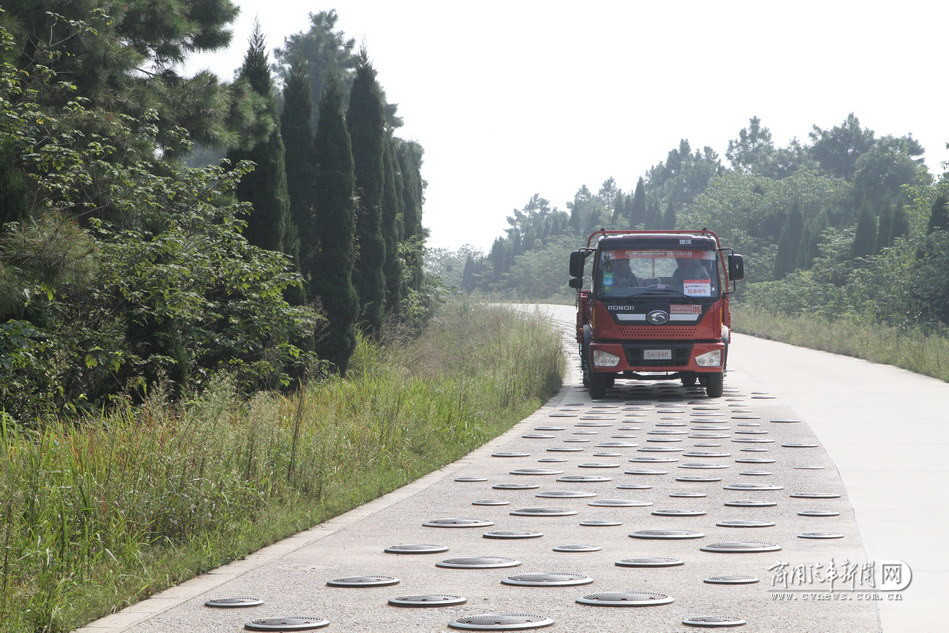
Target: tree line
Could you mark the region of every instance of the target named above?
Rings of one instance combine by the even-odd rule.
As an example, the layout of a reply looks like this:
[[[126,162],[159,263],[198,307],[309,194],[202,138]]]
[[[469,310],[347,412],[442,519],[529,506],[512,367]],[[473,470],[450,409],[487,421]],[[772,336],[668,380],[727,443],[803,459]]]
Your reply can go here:
[[[613,178],[606,179],[595,193],[583,185],[562,211],[538,194],[507,218],[508,227],[484,255],[471,247],[439,253],[441,262],[433,267],[465,292],[481,291],[511,293],[530,298],[566,296],[565,254],[596,228],[638,229],[709,228],[719,233],[727,244],[748,257],[748,282],[740,292],[743,300],[791,313],[814,312],[830,317],[848,315],[888,322],[940,328],[949,322],[949,176],[933,177],[923,162],[924,148],[913,136],[879,136],[851,113],[839,124],[825,129],[814,124],[805,143],[795,138],[782,148],[774,144],[770,130],[756,116],[728,142],[724,160],[710,147],[694,150],[686,139],[638,179],[630,191],[622,191]]]
[[[311,15],[309,29],[288,37],[271,62],[260,28],[255,28],[236,78],[227,83],[206,70],[187,78],[176,70],[190,54],[226,47],[237,8],[228,0],[171,0],[162,12],[150,11],[150,3],[9,1],[0,10],[0,394],[2,414],[23,421],[106,405],[115,398],[138,397],[159,387],[179,396],[201,388],[216,372],[230,372],[244,391],[287,387],[315,373],[346,373],[358,331],[377,338],[386,324],[422,318],[430,303],[422,273],[424,180],[421,175],[423,147],[398,137],[397,105],[388,103],[368,54],[337,29],[334,10]]]

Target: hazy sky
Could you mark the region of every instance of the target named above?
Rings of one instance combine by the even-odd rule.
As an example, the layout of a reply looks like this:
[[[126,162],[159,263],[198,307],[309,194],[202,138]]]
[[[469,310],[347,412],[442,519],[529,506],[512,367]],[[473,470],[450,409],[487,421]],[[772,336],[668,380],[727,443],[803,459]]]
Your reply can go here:
[[[610,175],[627,191],[641,174],[686,137],[694,148],[709,145],[723,155],[728,141],[756,114],[782,145],[795,136],[805,141],[813,123],[826,129],[841,122],[851,110],[879,135],[912,133],[927,148],[927,165],[938,173],[949,158],[945,66],[949,2],[854,2],[677,2],[520,0],[465,2],[445,0],[340,0],[325,4],[295,0],[235,0],[241,9],[230,50],[193,59],[187,69],[209,68],[228,79],[240,64],[254,17],[258,18],[271,46],[281,45],[285,36],[308,28],[308,13],[335,8],[340,16],[338,27],[367,47],[389,101],[397,103],[405,122],[399,136],[420,141],[425,150],[423,174],[428,184],[424,223],[431,231],[430,246],[454,248],[467,242],[485,250],[506,225],[505,216],[538,192],[562,210],[582,183],[595,190]]]

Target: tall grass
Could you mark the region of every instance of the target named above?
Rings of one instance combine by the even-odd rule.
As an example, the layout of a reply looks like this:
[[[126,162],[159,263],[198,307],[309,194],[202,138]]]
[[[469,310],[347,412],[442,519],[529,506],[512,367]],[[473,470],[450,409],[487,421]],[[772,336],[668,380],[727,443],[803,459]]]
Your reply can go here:
[[[898,328],[843,318],[834,320],[813,316],[787,316],[760,308],[744,305],[732,305],[734,327],[737,331],[768,339],[860,358],[875,362],[893,365],[949,382],[949,337],[912,328]]]
[[[0,425],[0,632],[57,632],[69,629],[383,494],[467,453],[533,410],[558,388],[564,367],[559,337],[547,324],[500,308],[460,305],[444,309],[419,339],[379,346],[360,340],[350,376],[306,385],[297,395],[262,394],[241,402],[227,379],[220,379],[207,392],[175,406],[157,393],[142,407],[124,406],[98,418],[71,425],[50,420],[31,429]]]

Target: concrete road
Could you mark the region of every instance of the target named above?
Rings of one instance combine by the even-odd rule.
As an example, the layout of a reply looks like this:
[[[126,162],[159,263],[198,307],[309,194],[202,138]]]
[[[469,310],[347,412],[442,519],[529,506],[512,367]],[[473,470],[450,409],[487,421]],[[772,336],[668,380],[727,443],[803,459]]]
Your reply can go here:
[[[936,540],[944,535],[946,462],[937,458],[947,444],[939,408],[949,402],[947,385],[902,370],[736,335],[724,398],[712,400],[672,383],[619,383],[607,400],[593,402],[580,386],[572,336],[572,307],[544,306],[543,312],[563,328],[571,362],[564,388],[541,409],[492,442],[455,463],[389,495],[81,629],[82,633],[234,632],[250,621],[285,616],[326,618],[329,631],[449,631],[450,622],[485,613],[527,613],[524,626],[552,621],[548,631],[687,631],[689,618],[733,618],[740,630],[762,632],[881,631],[909,631],[935,631],[947,612],[935,593],[946,588],[946,552]],[[883,591],[883,561],[906,560],[915,575],[904,591]],[[424,608],[390,606],[389,599],[421,594],[459,596],[465,603]],[[371,587],[336,587],[326,583],[353,576],[389,576],[399,584]],[[211,598],[254,597],[262,605],[230,610],[203,606]],[[416,544],[438,544],[448,550],[425,554],[386,553],[386,547]],[[720,543],[761,544],[762,552],[704,552]],[[491,522],[471,527],[428,527],[424,523],[451,518]],[[451,568],[452,559],[474,558],[505,567]],[[539,575],[541,580],[587,584],[524,586],[504,584]],[[532,538],[485,538],[492,531],[536,532]],[[694,537],[677,539],[638,538],[651,530]],[[606,606],[610,592],[625,592],[618,604],[643,603],[649,606]],[[886,584],[893,585],[906,569],[888,564]],[[554,551],[564,545],[591,545],[592,551]],[[728,581],[757,580],[746,584],[712,584],[716,576]],[[593,606],[577,602],[592,594]]]

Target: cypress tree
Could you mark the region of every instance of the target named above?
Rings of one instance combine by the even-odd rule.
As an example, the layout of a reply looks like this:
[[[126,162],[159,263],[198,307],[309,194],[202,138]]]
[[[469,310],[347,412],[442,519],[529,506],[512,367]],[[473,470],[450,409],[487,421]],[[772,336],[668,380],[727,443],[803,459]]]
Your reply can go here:
[[[255,170],[242,178],[236,189],[238,200],[251,202],[253,209],[247,219],[245,235],[250,243],[271,250],[282,251],[295,258],[295,233],[289,218],[289,205],[285,167],[285,149],[279,128],[275,126],[267,138],[247,150],[236,150],[229,152],[228,157],[231,161],[250,160],[256,164]],[[273,85],[268,62],[264,37],[257,23],[250,38],[250,43],[238,78],[247,82],[256,93],[269,101],[268,113],[275,122],[277,117],[273,101]]]
[[[887,205],[880,215],[878,222],[878,228],[874,248],[874,252],[879,252],[884,248],[891,246],[893,241],[893,210],[891,206]]]
[[[290,139],[285,148],[286,175],[290,217],[298,237],[299,248],[297,260],[298,268],[302,273],[312,268],[311,261],[315,254],[319,238],[313,217],[314,197],[315,162],[313,137],[310,122],[312,114],[312,105],[305,59],[295,55],[291,60],[283,93],[283,110],[281,120],[281,134],[284,139]],[[307,299],[302,291],[298,296],[289,297],[291,303],[303,304]]]
[[[876,228],[875,223],[868,210],[864,207],[861,211],[857,222],[854,240],[851,246],[850,254],[852,258],[865,257],[873,254],[876,238]]]
[[[676,211],[671,205],[663,216],[662,223],[662,228],[666,230],[675,230],[677,222]]]
[[[316,166],[314,219],[317,226],[321,227],[319,246],[308,260],[309,295],[319,298],[329,321],[325,334],[317,343],[316,350],[321,357],[333,363],[341,374],[345,374],[355,345],[355,323],[358,311],[358,297],[352,282],[356,217],[354,198],[355,176],[349,134],[343,117],[341,89],[335,76],[329,76],[319,103],[319,119],[314,142],[314,161]]]
[[[414,142],[399,141],[397,155],[403,190],[403,244],[408,246],[405,259],[406,270],[404,275],[408,287],[417,290],[421,288],[423,279],[422,268],[422,252],[425,232],[421,224],[423,199],[423,182],[421,177],[422,149],[420,145]]]
[[[364,49],[360,53],[356,72],[350,94],[349,107],[346,118],[352,144],[358,202],[357,225],[358,255],[353,278],[361,303],[361,321],[372,336],[379,333],[383,323],[386,284],[383,270],[386,259],[386,242],[382,228],[382,203],[384,184],[383,159],[384,155],[385,121],[382,99],[375,72]]]
[[[775,262],[774,279],[781,279],[791,272],[796,269],[799,260],[804,232],[803,219],[798,207],[796,205],[788,215],[779,239]]]
[[[939,230],[949,230],[949,196],[945,193],[940,193],[936,198],[933,204],[927,230],[927,233],[932,233]]]
[[[908,216],[902,206],[894,207],[892,221],[892,236],[891,245],[895,243],[897,238],[903,237],[908,234],[910,229]]]
[[[475,287],[474,272],[475,265],[473,257],[470,253],[467,256],[462,276],[462,290],[466,293],[471,293]]]
[[[645,222],[647,213],[646,197],[644,181],[641,176],[638,180],[635,190],[629,218],[630,228],[634,228],[639,224]]]
[[[383,159],[384,171],[384,182],[382,212],[382,228],[385,241],[385,261],[383,267],[385,282],[385,309],[387,314],[397,314],[401,301],[402,268],[398,250],[398,245],[402,238],[402,200],[397,185],[398,170],[393,148],[393,142],[391,137],[386,140]]]
[[[613,201],[613,208],[611,218],[611,226],[614,228],[619,228],[624,213],[625,205],[625,196],[621,191],[617,191]]]

